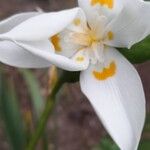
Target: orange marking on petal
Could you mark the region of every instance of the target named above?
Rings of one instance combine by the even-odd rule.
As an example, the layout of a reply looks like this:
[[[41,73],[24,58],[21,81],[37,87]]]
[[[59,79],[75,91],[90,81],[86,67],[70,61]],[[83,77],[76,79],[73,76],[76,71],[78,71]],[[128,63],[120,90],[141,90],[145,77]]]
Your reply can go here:
[[[60,44],[60,38],[58,34],[57,34],[50,38],[51,41],[54,46],[56,52],[60,52],[62,50]]]
[[[80,18],[76,18],[73,23],[74,23],[74,25],[78,26],[82,23],[81,22]]]
[[[99,4],[103,6],[105,5],[109,7],[108,8],[112,9],[114,4],[114,0],[91,0],[91,5],[93,6]]]
[[[107,35],[109,40],[113,40],[114,39],[114,35],[113,32],[109,31]]]
[[[84,57],[82,56],[80,56],[76,58],[76,61],[80,62],[84,61]]]
[[[117,67],[116,66],[115,62],[113,62],[115,61],[111,62],[108,68],[102,68],[104,69],[100,72],[96,71],[93,71],[93,73],[94,77],[98,80],[106,80],[106,79],[111,77],[115,75]]]

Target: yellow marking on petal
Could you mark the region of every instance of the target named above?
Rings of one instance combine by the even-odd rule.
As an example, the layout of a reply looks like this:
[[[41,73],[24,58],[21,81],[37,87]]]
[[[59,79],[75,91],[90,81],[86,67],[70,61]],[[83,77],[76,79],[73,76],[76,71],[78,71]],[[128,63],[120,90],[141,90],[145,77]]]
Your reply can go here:
[[[106,79],[111,77],[115,75],[117,67],[116,66],[115,62],[113,62],[115,61],[111,62],[108,68],[103,68],[103,70],[101,72],[97,71],[93,71],[93,73],[94,77],[98,80],[106,80]]]
[[[78,51],[81,51],[86,49],[83,47],[79,48]]]
[[[78,56],[76,59],[76,61],[81,62],[85,61],[84,60],[84,57],[82,56]]]
[[[109,31],[107,35],[109,40],[113,40],[114,39],[114,35],[113,32]]]
[[[62,49],[60,45],[60,38],[58,34],[57,34],[52,37],[50,38],[52,39],[50,39],[52,43],[54,46],[56,52],[61,52]]]
[[[103,6],[105,5],[109,7],[108,8],[112,9],[114,4],[114,0],[91,0],[91,5],[93,6],[99,4]]]
[[[76,18],[73,23],[74,23],[75,26],[79,26],[81,23],[81,22],[80,18]]]

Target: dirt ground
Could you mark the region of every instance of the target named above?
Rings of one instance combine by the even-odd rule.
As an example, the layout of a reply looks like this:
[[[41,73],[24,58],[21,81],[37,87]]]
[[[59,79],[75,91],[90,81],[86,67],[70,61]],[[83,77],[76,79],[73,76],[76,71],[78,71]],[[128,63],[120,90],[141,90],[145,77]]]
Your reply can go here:
[[[88,101],[85,97],[81,92],[78,83],[76,84],[65,85],[64,90],[60,94],[60,100],[55,110],[52,118],[50,118],[48,125],[48,136],[50,139],[52,133],[55,135],[52,140],[55,144],[55,149],[60,150],[92,150],[92,147],[100,141],[100,137],[106,134],[101,124]],[[0,0],[0,18],[2,19],[15,13],[27,11],[32,11],[38,9],[36,8],[40,8],[46,11],[51,11],[60,10],[66,8],[71,8],[77,5],[77,1],[75,0],[16,0]],[[25,109],[31,108],[27,102],[27,100],[29,97],[26,90],[26,86],[23,84],[20,85],[19,83],[23,83],[22,79],[16,70],[12,67],[6,67],[14,80],[19,81],[15,83],[18,88],[18,92],[20,99],[22,108]],[[136,66],[141,76],[144,87],[146,93],[147,105],[147,109],[150,110],[150,77],[149,79],[150,71],[150,62],[149,62]],[[43,70],[36,70],[36,75],[41,81],[41,87],[44,92],[47,82],[47,76],[45,75]],[[0,129],[0,150],[9,150],[9,147],[7,143],[3,132]],[[54,147],[54,145],[50,143],[49,147]],[[55,133],[53,133],[53,129],[57,129]]]

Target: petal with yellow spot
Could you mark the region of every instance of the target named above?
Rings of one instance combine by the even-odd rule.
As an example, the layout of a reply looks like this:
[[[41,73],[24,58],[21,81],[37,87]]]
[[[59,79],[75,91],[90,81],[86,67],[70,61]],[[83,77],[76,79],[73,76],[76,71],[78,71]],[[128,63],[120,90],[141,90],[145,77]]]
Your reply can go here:
[[[62,49],[60,43],[60,38],[58,34],[55,35],[50,38],[50,39],[54,47],[56,52],[61,52]]]
[[[84,57],[82,56],[78,56],[76,59],[76,61],[81,62],[85,61],[84,60]]]
[[[102,6],[106,6],[111,9],[112,9],[114,4],[114,0],[91,0],[91,5],[93,6],[99,4]]]
[[[98,80],[105,80],[109,78],[114,76],[116,73],[116,69],[117,69],[116,65],[114,61],[112,61],[107,68],[105,68],[107,67],[103,68],[103,70],[99,72],[100,71],[93,71],[93,73],[94,77]]]
[[[107,35],[108,39],[109,40],[113,40],[114,39],[114,35],[112,31],[109,31]]]
[[[75,26],[79,26],[81,23],[81,22],[80,18],[76,18],[76,20],[75,18],[73,22]]]

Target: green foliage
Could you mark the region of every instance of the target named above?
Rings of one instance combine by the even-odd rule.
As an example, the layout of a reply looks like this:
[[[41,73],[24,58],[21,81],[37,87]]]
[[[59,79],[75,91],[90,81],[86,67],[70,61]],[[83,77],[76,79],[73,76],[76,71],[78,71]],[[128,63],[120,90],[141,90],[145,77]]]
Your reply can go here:
[[[12,82],[10,80],[6,79],[4,74],[0,73],[0,110],[1,118],[3,121],[4,126],[13,150],[23,150],[25,146],[26,136],[24,130],[23,121],[22,123],[21,113],[18,104],[18,100],[16,94],[15,89]]]
[[[119,148],[117,146],[110,138],[106,137],[102,139],[101,142],[92,150],[119,150]]]
[[[140,150],[149,150],[150,148],[150,139],[144,139],[146,140],[143,139],[140,144],[139,149]]]
[[[19,70],[23,77],[25,81],[27,86],[27,90],[29,91],[31,97],[34,110],[36,114],[34,114],[38,117],[39,117],[43,109],[44,105],[44,101],[42,96],[41,95],[39,84],[39,82],[33,73],[33,72],[26,69],[22,69],[20,70]]]
[[[149,132],[150,134],[150,114],[147,114],[147,116],[145,126],[144,130],[145,132]]]
[[[119,49],[119,50],[130,62],[134,64],[137,63],[142,63],[147,61],[150,60],[150,36],[149,36],[142,41],[138,43],[133,46],[132,47],[129,51],[129,49],[124,49],[126,48]]]

